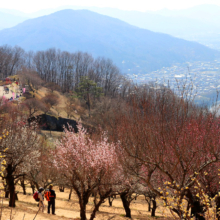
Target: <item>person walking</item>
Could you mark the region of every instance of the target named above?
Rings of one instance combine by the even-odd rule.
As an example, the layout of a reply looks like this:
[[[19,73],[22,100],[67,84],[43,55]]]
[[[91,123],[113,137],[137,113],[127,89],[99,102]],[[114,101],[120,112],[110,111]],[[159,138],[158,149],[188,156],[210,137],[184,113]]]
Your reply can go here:
[[[54,190],[53,191],[53,186],[54,185],[50,184],[49,188],[45,193],[46,198],[48,202],[48,214],[50,214],[50,207],[52,207],[52,214],[55,215],[55,204],[56,194]]]
[[[38,192],[39,206],[39,211],[40,209],[43,213],[44,211],[45,206],[44,203],[44,198],[43,194],[44,188],[40,187]]]

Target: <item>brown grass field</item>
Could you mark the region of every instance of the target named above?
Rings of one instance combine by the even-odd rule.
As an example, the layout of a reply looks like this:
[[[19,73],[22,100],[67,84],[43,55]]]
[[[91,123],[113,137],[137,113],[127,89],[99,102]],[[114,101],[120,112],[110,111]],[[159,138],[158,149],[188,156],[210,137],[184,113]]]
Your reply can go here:
[[[19,201],[16,201],[16,208],[12,209],[8,207],[8,200],[4,199],[1,203],[2,216],[1,220],[33,220],[38,210],[37,203],[33,198],[31,192],[31,188],[27,188],[27,195],[23,195],[20,187],[17,187],[16,191],[19,191],[18,196]],[[65,188],[65,192],[59,192],[55,186],[56,195],[57,193],[56,206],[56,215],[47,214],[47,205],[43,213],[41,212],[36,216],[35,220],[80,220],[80,214],[79,209],[78,200],[75,194],[72,194],[72,197],[70,201],[68,201],[69,190]],[[160,201],[156,213],[156,218],[150,217],[150,212],[146,211],[148,206],[143,196],[139,196],[137,200],[132,201],[131,206],[131,212],[133,220],[148,220],[157,219],[164,220],[169,219],[171,220],[170,213],[167,209],[160,206]],[[120,199],[118,196],[113,202],[113,206],[109,208],[108,201],[107,201],[101,205],[100,210],[97,214],[95,220],[121,220],[130,219],[123,217],[125,213]],[[87,211],[87,217],[89,218],[93,204],[92,197],[88,204]],[[46,206],[48,201],[45,201]]]

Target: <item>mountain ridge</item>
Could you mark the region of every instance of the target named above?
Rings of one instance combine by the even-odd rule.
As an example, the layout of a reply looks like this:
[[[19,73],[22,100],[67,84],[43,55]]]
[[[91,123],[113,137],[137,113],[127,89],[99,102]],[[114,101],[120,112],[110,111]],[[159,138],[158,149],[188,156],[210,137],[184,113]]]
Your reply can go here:
[[[100,14],[105,15],[112,17],[117,18],[135,26],[157,32],[169,34],[176,37],[181,38],[186,40],[195,41],[208,46],[212,48],[220,50],[220,41],[218,37],[220,32],[220,26],[218,21],[220,20],[220,6],[214,5],[206,5],[198,5],[190,8],[177,10],[163,9],[156,11],[148,11],[150,10],[144,12],[131,10],[130,11],[113,8],[100,7],[76,6],[67,5],[56,8],[42,9],[42,10],[30,13],[23,13],[19,11],[6,9],[0,9],[0,11],[20,16],[34,18],[50,14],[61,10],[68,9],[72,9],[77,10],[86,9]],[[1,29],[10,27],[0,20],[0,27]],[[17,24],[17,20],[13,21]],[[13,25],[10,25],[11,28]]]
[[[55,47],[62,50],[66,50],[71,52],[79,50],[91,53],[95,56],[103,56],[111,58],[121,68],[126,70],[131,69],[134,71],[152,71],[167,65],[171,65],[177,62],[182,62],[194,60],[214,60],[220,53],[197,43],[175,38],[166,34],[157,33],[144,29],[138,28],[118,19],[86,10],[75,10],[67,9],[37,18],[30,19],[12,28],[0,31],[0,44],[18,45],[27,50],[43,50],[51,47]],[[122,62],[127,63],[122,65]]]

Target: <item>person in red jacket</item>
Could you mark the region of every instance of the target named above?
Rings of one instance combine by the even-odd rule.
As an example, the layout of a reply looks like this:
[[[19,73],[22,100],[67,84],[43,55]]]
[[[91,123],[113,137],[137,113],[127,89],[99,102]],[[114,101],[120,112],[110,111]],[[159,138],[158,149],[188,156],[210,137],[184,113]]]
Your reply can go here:
[[[52,214],[55,215],[55,203],[56,195],[54,189],[53,191],[53,186],[54,185],[50,184],[49,189],[45,192],[45,196],[48,202],[48,214],[50,214],[50,207],[52,207]]]

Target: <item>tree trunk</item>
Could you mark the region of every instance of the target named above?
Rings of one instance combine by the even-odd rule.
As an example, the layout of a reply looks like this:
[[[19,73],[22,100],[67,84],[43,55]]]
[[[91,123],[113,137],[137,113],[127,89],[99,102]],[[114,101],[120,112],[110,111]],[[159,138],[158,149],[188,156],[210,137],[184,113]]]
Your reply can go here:
[[[112,207],[113,202],[116,197],[116,195],[115,195],[108,197],[108,199],[110,208],[111,207]]]
[[[9,196],[10,194],[9,203],[9,207],[15,207],[15,198],[16,200],[15,188],[14,183],[13,185],[12,181],[9,187]]]
[[[97,211],[99,211],[99,207],[100,207],[104,200],[105,199],[101,199],[100,197],[100,201],[96,204],[94,209],[91,215],[90,220],[93,220],[95,217]]]
[[[24,181],[24,175],[21,180],[20,178],[20,180],[21,186],[23,190],[23,194],[26,195],[26,187]]]
[[[95,208],[96,208],[98,204],[97,203],[97,193],[95,193],[94,200],[93,200]],[[96,211],[99,211],[99,207],[98,207]]]
[[[16,192],[15,195],[15,200],[18,201],[18,194],[17,196],[18,192]]]
[[[152,209],[151,216],[155,217],[155,214],[157,206],[156,205],[156,201],[154,200],[152,200],[152,205],[153,203]]]
[[[80,220],[87,220],[86,215],[86,206],[85,202],[81,200],[80,203]]]
[[[71,199],[72,189],[71,187],[69,195],[69,201]]]
[[[64,186],[60,186],[59,189],[60,192],[64,192],[65,187]]]
[[[9,192],[7,183],[3,181],[3,183],[5,194],[5,198],[9,198]]]
[[[150,213],[151,209],[151,199],[149,203],[148,201],[148,210]]]
[[[8,186],[10,198],[9,199],[9,207],[15,207],[15,196],[16,198],[15,191],[15,187],[13,173],[13,169],[11,164],[7,165],[7,169],[6,167],[7,172],[6,179],[5,177]]]
[[[110,197],[108,197],[109,205],[111,207],[112,207],[113,199],[112,201]]]
[[[137,200],[138,194],[136,194],[135,199],[136,200]]]
[[[126,196],[127,198],[127,193],[121,193],[120,195],[123,205],[124,209],[126,213],[126,217],[131,218],[131,216],[130,203],[128,202]]]
[[[89,198],[91,191],[87,190],[89,191],[84,191],[83,189],[83,192],[81,192],[77,190],[75,190],[75,191],[77,195],[79,200],[80,210],[80,220],[87,220],[86,215],[86,205],[88,204]]]
[[[100,207],[103,202],[104,204],[104,202],[107,197],[108,199],[111,192],[113,190],[111,189],[108,191],[103,195],[102,196],[99,192],[99,198],[100,198],[99,202],[95,204],[95,208],[94,208],[90,217],[90,220],[93,220],[95,217],[97,211],[99,211],[99,207]],[[97,192],[96,194],[95,198],[96,200]],[[87,197],[87,201],[88,203],[88,199]]]
[[[7,198],[8,198],[8,193],[7,195],[8,188],[6,183],[3,179],[2,177],[3,184],[2,182],[4,189],[5,194],[5,198]],[[6,197],[6,196],[7,196],[7,197]]]
[[[152,198],[148,197],[149,199],[148,201],[147,196],[145,196],[145,199],[148,205],[148,212],[152,211],[151,210],[151,199]]]
[[[6,190],[5,193],[5,198],[9,198],[9,190]]]
[[[30,185],[31,183],[32,193],[33,195],[35,192],[35,186],[31,181]]]

